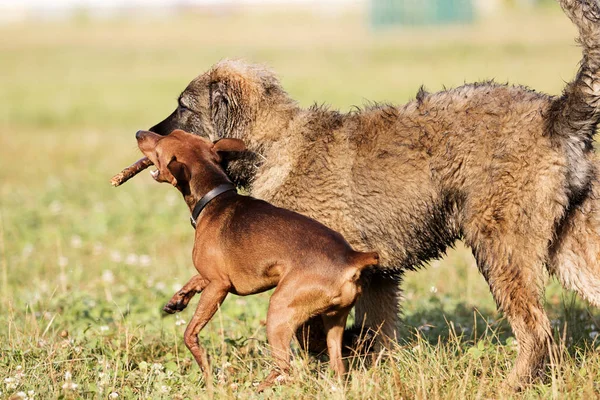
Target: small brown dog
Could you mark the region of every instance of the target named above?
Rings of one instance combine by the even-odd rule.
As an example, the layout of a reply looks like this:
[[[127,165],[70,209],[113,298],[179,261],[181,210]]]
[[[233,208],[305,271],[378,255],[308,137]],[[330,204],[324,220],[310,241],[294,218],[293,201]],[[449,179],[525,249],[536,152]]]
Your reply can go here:
[[[183,310],[196,293],[203,292],[196,311],[185,332],[185,342],[203,371],[208,386],[212,383],[206,351],[199,345],[198,334],[213,316],[228,293],[243,295],[255,294],[277,287],[270,301],[267,320],[267,337],[278,368],[273,370],[258,389],[264,389],[289,369],[290,343],[297,329],[312,317],[321,316],[325,328],[331,367],[339,376],[345,371],[342,359],[342,337],[348,315],[361,291],[358,280],[363,269],[378,263],[378,253],[355,252],[341,235],[312,219],[254,198],[237,194],[234,186],[220,166],[224,158],[245,151],[245,144],[239,139],[222,139],[214,143],[181,130],[176,130],[166,137],[145,130],[136,133],[139,148],[158,169],[151,174],[157,182],[168,182],[180,190],[192,214],[192,225],[196,228],[193,261],[198,273],[173,297],[163,310],[172,313]]]

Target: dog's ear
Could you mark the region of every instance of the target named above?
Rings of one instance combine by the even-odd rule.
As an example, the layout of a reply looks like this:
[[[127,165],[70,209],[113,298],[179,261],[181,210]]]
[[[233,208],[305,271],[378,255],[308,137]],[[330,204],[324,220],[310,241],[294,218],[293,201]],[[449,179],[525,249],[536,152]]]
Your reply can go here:
[[[245,93],[242,83],[232,80],[221,80],[210,83],[210,106],[211,118],[217,138],[221,138],[235,136],[235,131],[243,129],[250,119],[249,113],[251,108],[249,104],[251,101]]]
[[[175,186],[177,181],[170,171],[168,167],[165,167],[162,163],[157,166],[157,170],[151,171],[151,175],[154,180],[160,183],[169,183]],[[159,161],[160,164],[160,158]]]
[[[237,104],[235,93],[231,88],[231,85],[222,81],[217,81],[210,84],[210,102],[211,118],[214,125],[217,137],[225,137],[233,124],[227,121],[233,121],[235,114],[239,109],[234,106]]]
[[[173,184],[173,182],[177,183],[175,179],[172,175],[168,169],[160,168],[158,169],[150,172],[153,179],[158,182],[161,183],[168,183]]]
[[[220,156],[221,160],[230,160],[241,157],[240,156],[242,152],[246,151],[246,146],[243,140],[239,139],[231,138],[225,138],[214,141],[213,150]]]
[[[178,161],[175,156],[173,156],[167,166],[167,169],[171,176],[170,182],[173,186],[177,186],[178,184],[182,184],[185,182],[189,182],[190,178],[190,173],[188,168],[185,164]]]

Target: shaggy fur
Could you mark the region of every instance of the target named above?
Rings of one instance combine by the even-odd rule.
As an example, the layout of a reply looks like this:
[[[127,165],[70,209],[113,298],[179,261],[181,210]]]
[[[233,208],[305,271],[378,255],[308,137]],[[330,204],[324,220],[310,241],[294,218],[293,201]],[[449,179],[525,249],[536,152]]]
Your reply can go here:
[[[578,75],[559,98],[538,93],[523,87],[483,82],[433,94],[420,90],[415,100],[403,106],[376,105],[346,114],[323,107],[300,108],[284,91],[274,74],[264,67],[226,59],[192,81],[180,96],[178,109],[151,131],[165,135],[178,127],[212,139],[227,137],[244,139],[250,151],[246,158],[228,164],[228,173],[239,184],[247,187],[253,196],[308,215],[341,232],[356,249],[375,249],[381,256],[381,267],[364,282],[364,294],[356,305],[357,325],[380,330],[385,336],[394,338],[398,314],[399,284],[403,273],[439,256],[458,239],[463,239],[470,247],[498,305],[508,318],[519,344],[519,353],[508,383],[519,386],[539,372],[552,340],[550,324],[542,304],[545,270],[557,276],[565,287],[574,289],[595,305],[600,305],[600,187],[591,143],[598,121],[600,90],[600,9],[595,0],[560,0],[561,7],[579,28],[583,57]]]

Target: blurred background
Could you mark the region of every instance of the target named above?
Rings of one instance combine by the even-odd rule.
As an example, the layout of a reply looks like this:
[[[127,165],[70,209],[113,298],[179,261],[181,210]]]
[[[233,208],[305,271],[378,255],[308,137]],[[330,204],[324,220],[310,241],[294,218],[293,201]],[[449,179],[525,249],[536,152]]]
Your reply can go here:
[[[97,17],[106,17],[118,15],[147,14],[164,15],[164,13],[178,13],[194,10],[238,10],[243,7],[286,7],[290,6],[308,8],[315,12],[338,13],[340,7],[369,7],[373,26],[390,25],[433,24],[442,22],[463,22],[472,20],[475,14],[491,14],[507,7],[531,7],[545,3],[551,3],[552,0],[387,0],[290,0],[286,1],[276,0],[56,0],[51,2],[44,0],[4,0],[0,3],[3,7],[3,14],[1,18],[5,21],[21,21],[28,18],[63,18],[82,13]]]
[[[151,127],[176,108],[176,98],[190,80],[223,58],[241,58],[269,65],[278,73],[286,90],[304,106],[322,102],[344,111],[373,100],[402,104],[412,99],[422,84],[431,92],[486,78],[523,85],[556,95],[575,74],[581,55],[574,41],[576,31],[553,0],[291,0],[220,0],[0,0],[0,307],[7,312],[0,313],[0,370],[21,361],[32,347],[59,361],[74,358],[69,349],[118,349],[124,330],[159,344],[131,351],[127,356],[142,358],[148,353],[168,361],[169,345],[183,351],[176,319],[161,319],[159,309],[194,272],[191,262],[192,235],[185,206],[179,194],[167,185],[158,185],[145,173],[116,189],[109,186],[110,177],[140,157],[134,138],[136,130]],[[499,316],[483,278],[479,275],[469,251],[460,246],[444,259],[406,277],[404,311],[407,332],[417,330],[435,343],[439,335],[448,335],[448,320],[469,338],[477,328],[474,308],[486,324],[494,324]],[[264,336],[259,322],[265,317],[268,295],[230,299],[224,303],[220,329],[230,337]],[[564,294],[553,282],[547,294],[551,316],[564,322]],[[582,326],[582,340],[597,331],[584,307],[569,315]],[[47,379],[44,364],[39,364],[38,377]],[[65,349],[63,331],[72,339]],[[180,318],[189,319],[190,309]],[[217,332],[214,324],[206,331]]]

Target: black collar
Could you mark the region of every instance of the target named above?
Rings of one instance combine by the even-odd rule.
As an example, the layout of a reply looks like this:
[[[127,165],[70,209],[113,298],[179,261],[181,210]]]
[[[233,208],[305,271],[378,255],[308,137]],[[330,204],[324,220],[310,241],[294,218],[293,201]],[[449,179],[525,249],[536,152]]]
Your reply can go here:
[[[197,219],[201,212],[208,204],[211,201],[218,196],[224,193],[229,191],[236,190],[236,187],[230,183],[221,184],[210,191],[199,200],[196,204],[192,212],[192,216],[190,217],[190,221],[194,230],[196,227],[196,223]]]

